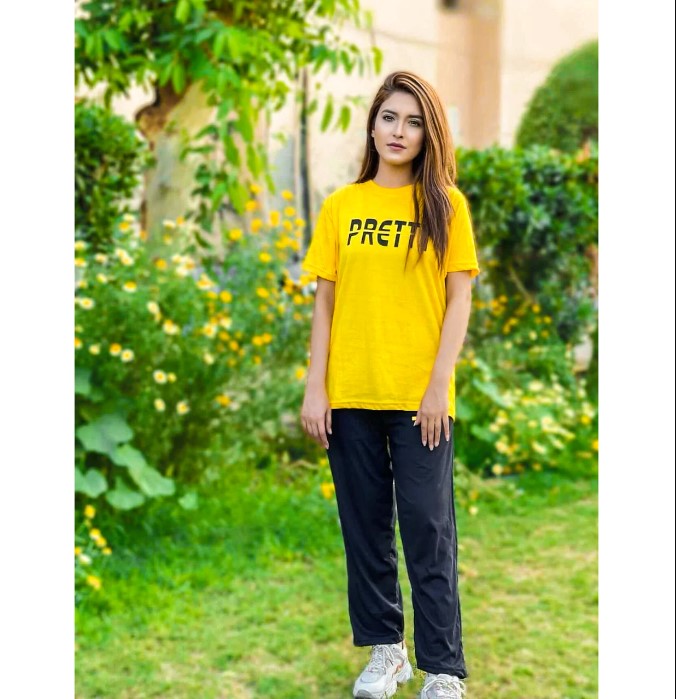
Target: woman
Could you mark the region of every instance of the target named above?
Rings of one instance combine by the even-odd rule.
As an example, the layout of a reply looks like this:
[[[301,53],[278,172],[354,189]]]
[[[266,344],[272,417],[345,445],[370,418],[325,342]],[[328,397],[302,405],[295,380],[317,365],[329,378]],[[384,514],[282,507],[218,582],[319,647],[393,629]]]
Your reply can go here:
[[[479,271],[467,202],[455,186],[453,145],[441,100],[430,84],[410,72],[398,71],[386,77],[368,113],[366,150],[358,180],[333,191],[323,203],[302,269],[318,276],[311,335],[311,359],[301,417],[304,431],[326,448],[334,482],[347,563],[349,611],[355,646],[372,646],[370,661],[354,684],[354,697],[392,697],[399,684],[414,676],[405,645],[402,599],[398,580],[395,520],[398,516],[414,611],[414,642],[417,667],[426,673],[421,699],[462,699],[467,674],[462,647],[452,466],[455,407],[454,367],[467,330],[471,301],[471,280]]]

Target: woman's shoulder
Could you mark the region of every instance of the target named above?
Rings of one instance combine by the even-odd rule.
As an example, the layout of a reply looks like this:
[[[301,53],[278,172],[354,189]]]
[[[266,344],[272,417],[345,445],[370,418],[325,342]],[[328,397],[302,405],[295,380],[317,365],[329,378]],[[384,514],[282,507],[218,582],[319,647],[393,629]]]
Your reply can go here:
[[[330,191],[324,198],[324,204],[331,207],[335,206],[339,206],[344,202],[349,200],[363,185],[356,183],[346,183],[348,184],[341,185]]]
[[[459,206],[467,204],[467,199],[460,189],[455,185],[450,185],[448,188],[449,197],[452,205],[455,210]]]

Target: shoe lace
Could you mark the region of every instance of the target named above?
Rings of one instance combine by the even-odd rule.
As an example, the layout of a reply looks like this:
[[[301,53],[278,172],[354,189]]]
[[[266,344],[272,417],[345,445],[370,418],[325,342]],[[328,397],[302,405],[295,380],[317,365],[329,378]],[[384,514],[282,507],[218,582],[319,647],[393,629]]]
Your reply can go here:
[[[424,690],[433,688],[435,692],[435,699],[463,699],[466,689],[465,684],[457,677],[445,675],[428,675],[425,681]]]
[[[366,670],[373,672],[384,672],[388,661],[392,663],[395,661],[392,649],[386,645],[376,645],[372,647],[370,659],[368,664]]]

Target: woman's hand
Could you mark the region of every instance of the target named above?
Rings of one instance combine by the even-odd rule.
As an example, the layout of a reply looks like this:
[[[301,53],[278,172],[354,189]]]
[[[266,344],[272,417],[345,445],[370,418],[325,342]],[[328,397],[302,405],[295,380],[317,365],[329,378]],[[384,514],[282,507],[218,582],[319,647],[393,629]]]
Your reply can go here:
[[[431,381],[426,390],[417,413],[414,426],[421,425],[422,443],[425,447],[429,442],[429,449],[432,450],[434,446],[438,446],[441,437],[442,425],[447,442],[450,441],[450,428],[448,412],[449,406],[448,392],[449,388],[448,383],[444,381]]]
[[[331,410],[326,390],[324,386],[312,387],[308,385],[306,389],[301,414],[301,423],[306,434],[326,449],[329,448],[327,433],[332,435],[331,418]]]

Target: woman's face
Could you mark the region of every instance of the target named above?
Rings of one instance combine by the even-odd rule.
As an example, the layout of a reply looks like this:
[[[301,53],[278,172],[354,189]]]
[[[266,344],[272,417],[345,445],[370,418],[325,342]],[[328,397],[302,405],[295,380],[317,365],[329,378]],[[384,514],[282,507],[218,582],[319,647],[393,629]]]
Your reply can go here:
[[[376,116],[374,126],[371,131],[371,135],[374,139],[375,147],[381,159],[394,166],[408,165],[421,151],[424,141],[424,127],[421,108],[417,99],[409,93],[403,92],[396,92],[383,102]],[[397,143],[400,147],[392,145]]]

